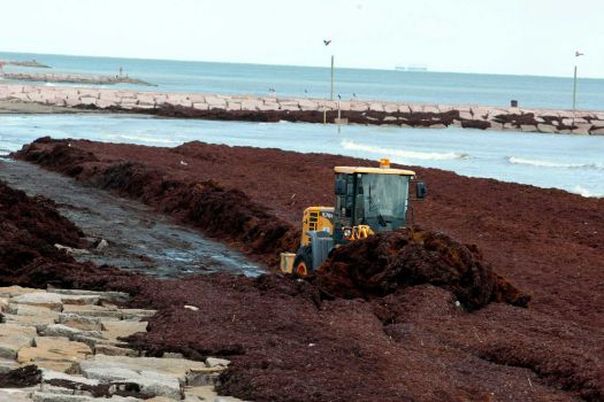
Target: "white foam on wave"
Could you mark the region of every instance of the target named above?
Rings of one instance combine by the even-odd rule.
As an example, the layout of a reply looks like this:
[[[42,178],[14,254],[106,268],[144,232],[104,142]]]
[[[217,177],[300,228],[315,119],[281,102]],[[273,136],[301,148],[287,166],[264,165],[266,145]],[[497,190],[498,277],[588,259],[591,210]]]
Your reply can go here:
[[[597,194],[585,188],[580,185],[576,185],[571,191],[573,193],[580,195],[584,197],[590,197],[599,198],[604,197],[604,194]]]
[[[465,153],[451,152],[431,152],[411,151],[399,149],[393,149],[370,145],[357,143],[353,141],[343,140],[340,145],[345,149],[350,150],[361,151],[372,154],[378,154],[384,156],[398,157],[404,159],[427,160],[443,160],[470,159],[469,155]]]
[[[155,137],[150,136],[138,135],[127,135],[121,134],[116,137],[124,140],[131,141],[137,143],[150,143],[163,144],[168,145],[179,144],[179,142],[173,140]]]
[[[578,169],[598,169],[596,170],[604,169],[603,165],[596,163],[567,163],[547,161],[545,160],[531,159],[509,156],[505,159],[512,164],[525,165],[537,167],[555,168]]]

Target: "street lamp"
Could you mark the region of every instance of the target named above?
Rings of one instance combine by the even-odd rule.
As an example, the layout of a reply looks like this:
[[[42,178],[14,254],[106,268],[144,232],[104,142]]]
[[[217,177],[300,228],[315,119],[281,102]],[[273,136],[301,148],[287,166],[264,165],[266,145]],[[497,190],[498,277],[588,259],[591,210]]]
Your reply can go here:
[[[331,69],[330,90],[330,100],[333,101],[334,99],[334,56],[332,53],[331,58]],[[329,39],[331,40],[323,40],[325,46],[329,46],[333,40]]]
[[[576,109],[576,101],[577,81],[577,62],[575,62],[574,71],[573,92],[573,104],[572,102],[573,115],[573,117]],[[575,58],[579,57],[584,56],[584,53],[577,51],[575,53]]]

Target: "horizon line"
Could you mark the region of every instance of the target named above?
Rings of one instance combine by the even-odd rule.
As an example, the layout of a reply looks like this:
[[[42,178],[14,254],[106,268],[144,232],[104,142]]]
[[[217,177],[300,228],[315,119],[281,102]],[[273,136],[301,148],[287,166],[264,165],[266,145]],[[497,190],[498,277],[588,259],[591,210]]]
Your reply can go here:
[[[329,69],[327,66],[274,63],[242,62],[227,61],[207,60],[181,59],[145,57],[129,57],[81,54],[46,53],[15,51],[0,50],[0,53],[7,53],[56,56],[71,57],[96,58],[131,60],[154,61],[167,61],[189,63],[202,63],[225,64],[248,65],[283,67],[301,67],[306,68]],[[362,67],[336,66],[335,69],[356,70],[364,70],[383,71],[403,73],[414,73],[421,74],[426,73],[449,74],[480,75],[502,76],[525,77],[550,78],[572,79],[571,73],[567,76],[530,74],[481,72],[457,71],[434,70],[418,71],[396,70],[397,64],[390,69],[375,67]],[[603,80],[604,77],[582,76],[577,79]]]

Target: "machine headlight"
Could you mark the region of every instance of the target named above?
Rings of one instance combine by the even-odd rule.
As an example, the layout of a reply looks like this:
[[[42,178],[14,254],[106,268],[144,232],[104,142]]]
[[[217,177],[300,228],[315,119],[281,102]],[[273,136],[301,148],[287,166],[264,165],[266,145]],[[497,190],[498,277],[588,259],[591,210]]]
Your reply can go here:
[[[350,228],[345,228],[344,227],[343,232],[345,238],[350,238],[352,235],[352,229]]]

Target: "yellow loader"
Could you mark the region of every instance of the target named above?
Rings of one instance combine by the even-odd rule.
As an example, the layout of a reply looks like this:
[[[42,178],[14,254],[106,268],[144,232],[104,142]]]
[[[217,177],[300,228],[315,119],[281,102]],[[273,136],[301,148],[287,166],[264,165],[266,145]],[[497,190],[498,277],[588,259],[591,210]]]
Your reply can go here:
[[[356,167],[338,166],[334,167],[335,177],[335,207],[313,206],[305,209],[303,214],[301,242],[297,253],[281,253],[281,271],[293,274],[303,278],[316,269],[326,260],[333,249],[349,242],[365,238],[376,233],[392,231],[406,226],[409,206],[409,188],[416,175],[414,171],[391,168],[389,159],[381,159],[379,167]],[[416,199],[424,199],[427,194],[427,188],[423,182],[416,181]]]

